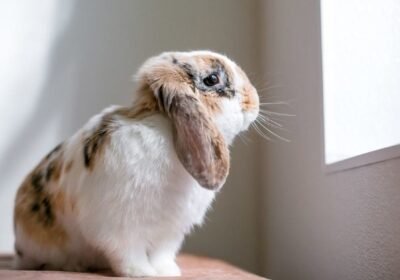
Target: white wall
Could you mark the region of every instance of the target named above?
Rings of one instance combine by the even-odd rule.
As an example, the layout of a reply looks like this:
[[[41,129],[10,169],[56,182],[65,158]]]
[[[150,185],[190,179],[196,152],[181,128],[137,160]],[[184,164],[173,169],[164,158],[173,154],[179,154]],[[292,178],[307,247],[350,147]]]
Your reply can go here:
[[[130,76],[147,57],[168,50],[211,49],[226,53],[238,62],[249,73],[258,72],[257,57],[258,46],[257,37],[257,1],[224,0],[214,1],[129,1],[88,0],[84,1],[45,0],[41,1],[8,1],[0,3],[0,36],[2,40],[0,47],[0,90],[0,126],[2,133],[0,141],[0,251],[11,251],[13,247],[12,228],[12,213],[14,194],[23,177],[45,153],[60,141],[70,135],[92,115],[109,104],[125,104],[129,102],[133,86],[130,81]],[[232,151],[233,162],[230,177],[223,191],[219,196],[204,228],[195,233],[188,241],[185,248],[190,251],[220,257],[254,271],[258,270],[257,212],[255,201],[257,197],[255,170],[255,144],[244,145],[237,140]]]
[[[263,13],[262,33],[264,58],[263,57],[264,72],[269,74],[272,84],[281,84],[281,88],[275,89],[275,93],[289,99],[293,99],[291,112],[297,115],[287,125],[292,143],[267,143],[265,147],[263,169],[264,189],[264,260],[267,276],[272,279],[281,280],[291,279],[300,280],[334,280],[400,279],[400,158],[333,174],[326,174],[323,169],[324,161],[322,106],[322,91],[319,0],[264,0],[262,9]]]

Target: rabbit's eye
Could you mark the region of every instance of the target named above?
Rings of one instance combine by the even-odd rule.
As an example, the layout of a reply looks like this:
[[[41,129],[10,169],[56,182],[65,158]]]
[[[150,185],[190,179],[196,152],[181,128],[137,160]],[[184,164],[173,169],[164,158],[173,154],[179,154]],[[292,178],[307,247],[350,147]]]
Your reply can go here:
[[[219,79],[217,75],[215,74],[210,74],[210,75],[203,79],[203,82],[206,86],[211,87],[219,83]]]

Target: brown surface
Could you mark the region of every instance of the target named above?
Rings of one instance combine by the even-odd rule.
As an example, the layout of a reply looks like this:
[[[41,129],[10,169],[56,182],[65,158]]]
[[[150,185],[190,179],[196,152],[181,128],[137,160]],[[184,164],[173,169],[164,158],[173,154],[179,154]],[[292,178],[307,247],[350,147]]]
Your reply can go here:
[[[254,279],[266,279],[246,272],[224,262],[217,260],[189,255],[182,255],[178,257],[178,263],[182,270],[182,277],[166,278],[169,279],[211,279],[215,280],[222,279],[245,279],[249,280]],[[131,278],[120,277],[116,277],[109,273],[83,273],[54,271],[19,271],[11,269],[12,256],[0,256],[0,279],[15,280],[20,280],[31,279],[36,280],[40,279],[47,280],[87,280],[98,279],[103,280],[129,279]],[[165,278],[152,278],[145,278],[147,279],[167,279]]]

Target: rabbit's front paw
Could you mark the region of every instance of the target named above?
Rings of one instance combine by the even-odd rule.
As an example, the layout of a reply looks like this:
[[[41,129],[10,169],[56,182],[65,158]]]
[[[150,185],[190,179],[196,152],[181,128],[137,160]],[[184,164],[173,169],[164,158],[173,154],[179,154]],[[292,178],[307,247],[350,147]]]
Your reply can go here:
[[[181,276],[181,272],[179,267],[173,259],[157,259],[152,262],[152,266],[154,267],[156,271],[158,276],[170,276],[168,277],[177,276]]]
[[[125,267],[119,267],[118,271],[115,272],[121,276],[130,277],[146,277],[157,276],[158,274],[156,270],[148,264],[132,264]]]

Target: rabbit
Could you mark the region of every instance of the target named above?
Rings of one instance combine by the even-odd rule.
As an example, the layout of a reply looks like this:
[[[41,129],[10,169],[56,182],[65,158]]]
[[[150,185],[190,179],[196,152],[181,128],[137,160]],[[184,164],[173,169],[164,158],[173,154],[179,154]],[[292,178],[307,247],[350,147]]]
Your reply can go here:
[[[175,260],[185,236],[196,226],[200,226],[210,205],[227,178],[230,163],[229,146],[240,132],[245,131],[259,114],[259,99],[257,91],[241,68],[224,55],[209,51],[192,51],[188,52],[166,52],[147,60],[136,74],[137,89],[131,106],[111,106],[92,118],[70,138],[53,149],[27,176],[17,191],[14,214],[15,250],[15,268],[20,269],[37,269],[79,271],[94,269],[111,269],[115,275],[133,277],[162,276],[178,276],[182,274]]]

